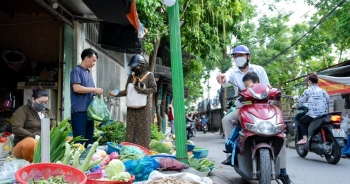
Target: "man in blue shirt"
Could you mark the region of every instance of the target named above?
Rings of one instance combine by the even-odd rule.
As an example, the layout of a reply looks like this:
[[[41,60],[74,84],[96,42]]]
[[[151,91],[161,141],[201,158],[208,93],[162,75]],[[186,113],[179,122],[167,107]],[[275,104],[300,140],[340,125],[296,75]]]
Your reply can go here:
[[[205,125],[207,125],[208,121],[205,116],[206,115],[203,115],[201,120],[202,126]]]
[[[80,65],[76,66],[72,71],[70,75],[70,83],[71,105],[71,121],[73,133],[73,137],[81,136],[89,140],[85,146],[93,143],[94,121],[92,120],[88,120],[87,113],[87,109],[89,105],[93,99],[94,94],[103,94],[103,89],[99,88],[95,88],[93,78],[91,73],[91,69],[95,64],[98,58],[98,54],[92,49],[86,49],[82,52],[81,57],[82,61]]]

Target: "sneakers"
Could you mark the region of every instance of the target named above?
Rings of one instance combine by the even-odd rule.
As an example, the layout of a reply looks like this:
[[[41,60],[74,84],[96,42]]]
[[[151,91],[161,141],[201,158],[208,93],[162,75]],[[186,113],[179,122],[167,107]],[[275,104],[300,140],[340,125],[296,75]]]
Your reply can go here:
[[[288,175],[286,176],[282,176],[280,175],[277,179],[282,181],[283,184],[292,184],[294,183],[290,180]]]
[[[226,160],[221,163],[221,164],[226,165],[231,165],[231,163],[232,155],[230,155]]]

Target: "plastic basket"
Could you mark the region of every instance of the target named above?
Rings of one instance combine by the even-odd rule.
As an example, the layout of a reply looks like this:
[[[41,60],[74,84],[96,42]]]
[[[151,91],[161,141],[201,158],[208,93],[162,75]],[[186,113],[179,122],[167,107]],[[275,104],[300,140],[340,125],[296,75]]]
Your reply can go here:
[[[102,177],[102,173],[91,173],[93,174],[88,174],[87,176],[87,180],[86,184],[107,184],[105,183],[112,184],[132,184],[133,180],[135,180],[135,176],[131,175],[131,179],[128,182],[124,181],[117,181],[105,180],[99,179]]]
[[[193,151],[193,150],[195,147],[195,145],[193,145],[187,144],[187,147],[188,151]]]
[[[118,152],[116,153],[120,154],[120,148],[123,147],[119,144],[115,144],[119,147],[115,147],[113,142],[107,142],[107,149],[108,147],[107,152],[109,154],[113,152]]]
[[[81,171],[73,167],[67,165],[54,163],[40,163],[38,164],[32,164],[24,167],[18,170],[15,175],[16,181],[21,184],[26,184],[31,179],[38,180],[43,179],[41,178],[47,179],[52,176],[55,177],[64,176],[65,181],[69,183],[70,184],[76,183],[77,184],[85,184],[87,180],[87,178],[85,174]]]
[[[150,150],[146,148],[136,144],[128,142],[121,142],[121,145],[124,146],[134,146],[139,148],[145,152],[145,154],[149,156],[150,154],[151,156],[151,154]]]
[[[200,158],[206,158],[208,155],[209,149],[202,149],[201,151],[203,152],[201,153]]]
[[[194,150],[193,153],[194,156],[192,157],[199,159],[202,153],[202,150]]]

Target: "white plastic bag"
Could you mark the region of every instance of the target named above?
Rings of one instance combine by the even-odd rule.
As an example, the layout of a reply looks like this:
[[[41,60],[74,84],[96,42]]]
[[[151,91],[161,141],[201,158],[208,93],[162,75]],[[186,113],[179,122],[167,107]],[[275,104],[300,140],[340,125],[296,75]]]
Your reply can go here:
[[[144,183],[149,183],[154,180],[159,179],[165,179],[169,177],[176,178],[176,179],[180,179],[197,184],[213,184],[212,180],[208,177],[200,177],[194,174],[190,173],[182,172],[183,173],[169,174],[164,174],[158,171],[154,171],[149,175],[149,179]]]
[[[4,163],[4,164],[0,169],[0,183],[4,182],[4,181],[8,182],[9,181],[15,180],[15,173],[21,168],[30,164],[30,163],[23,159],[18,159],[20,160],[9,161]]]

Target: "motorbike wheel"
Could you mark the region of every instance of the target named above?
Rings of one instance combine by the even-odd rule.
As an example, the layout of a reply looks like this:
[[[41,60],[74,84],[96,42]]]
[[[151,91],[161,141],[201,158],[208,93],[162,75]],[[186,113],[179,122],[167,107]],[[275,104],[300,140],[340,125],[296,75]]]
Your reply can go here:
[[[260,171],[259,184],[271,184],[271,170],[272,170],[270,153],[268,149],[264,148],[260,148],[262,149],[259,149],[260,160],[259,163]]]
[[[291,135],[289,136],[294,136],[295,134],[294,133],[294,129],[292,123],[288,123],[287,126],[287,134]]]
[[[327,142],[329,142],[332,146],[332,154],[330,155],[325,155],[325,157],[328,163],[336,165],[334,164],[337,164],[340,160],[341,156],[342,152],[341,153],[341,148],[335,139],[331,134],[327,134],[326,137],[327,138]]]
[[[303,158],[306,157],[307,153],[308,155],[308,151],[307,151],[301,147],[297,144],[298,140],[298,136],[296,135],[299,133],[296,133],[295,140],[295,148],[298,155]]]

